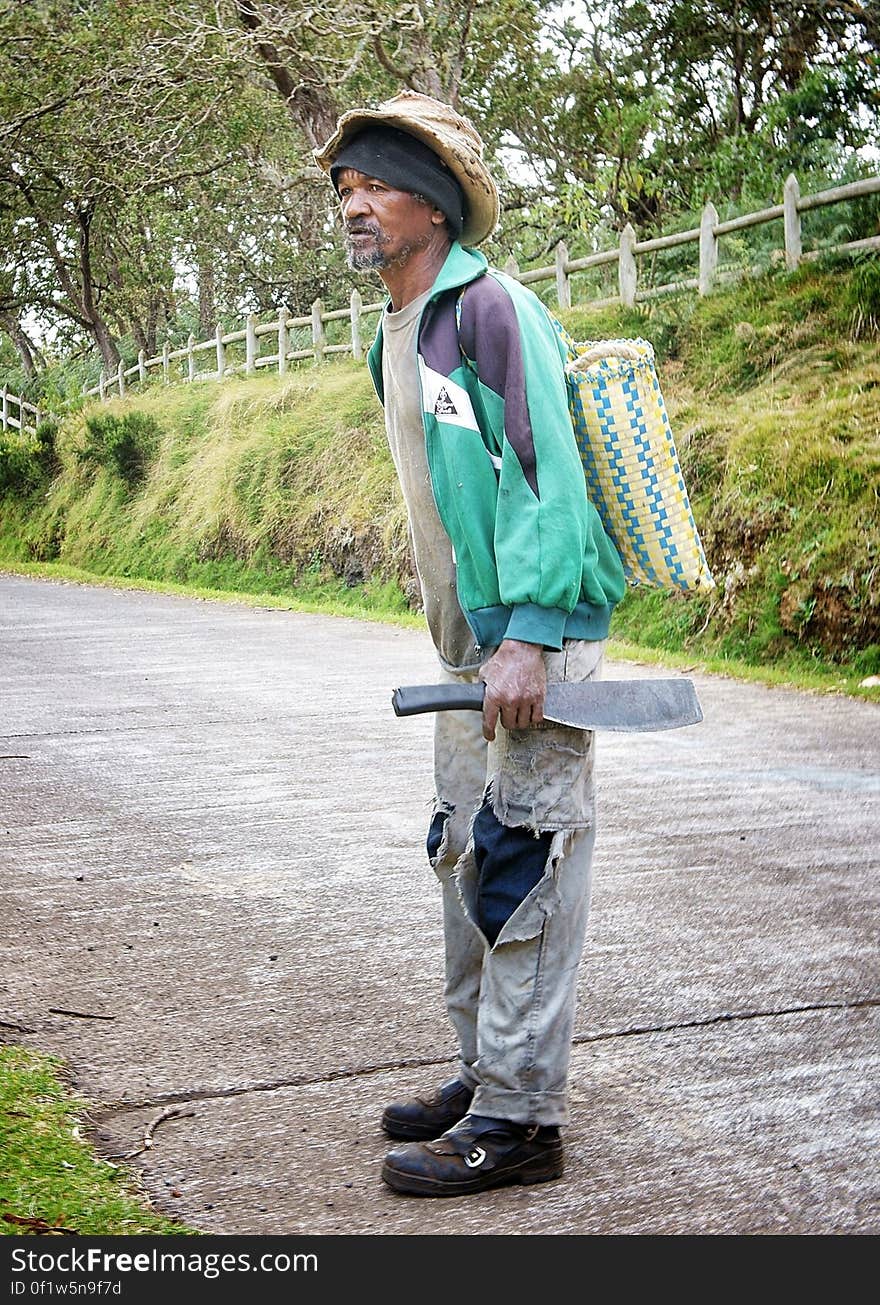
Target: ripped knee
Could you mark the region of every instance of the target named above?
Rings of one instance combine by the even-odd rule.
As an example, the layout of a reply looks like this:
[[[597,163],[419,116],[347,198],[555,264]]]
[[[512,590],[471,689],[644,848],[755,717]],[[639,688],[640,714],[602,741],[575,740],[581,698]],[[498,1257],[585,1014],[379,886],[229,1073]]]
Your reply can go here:
[[[426,851],[431,866],[435,867],[445,852],[449,834],[448,823],[453,810],[450,806],[443,804],[438,804],[432,817],[426,840]]]
[[[494,811],[491,798],[487,795],[473,822],[473,852],[477,878],[475,900],[477,922],[489,943],[493,945],[507,922],[546,876],[555,834],[551,831],[541,831],[529,826],[503,824]]]

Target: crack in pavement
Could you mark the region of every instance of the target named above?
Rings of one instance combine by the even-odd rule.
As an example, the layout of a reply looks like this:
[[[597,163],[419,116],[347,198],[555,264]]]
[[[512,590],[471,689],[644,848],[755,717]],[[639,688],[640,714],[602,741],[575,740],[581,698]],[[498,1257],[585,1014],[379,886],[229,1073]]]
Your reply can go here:
[[[89,1117],[95,1123],[105,1122],[113,1116],[143,1109],[200,1100],[206,1101],[280,1090],[287,1088],[318,1085],[345,1079],[356,1079],[395,1070],[436,1066],[454,1063],[457,1056],[408,1059],[355,1069],[343,1069],[312,1077],[300,1076],[274,1081],[256,1081],[246,1086],[206,1090],[193,1090],[162,1093],[152,1098],[135,1102],[124,1101],[96,1104],[89,1109]],[[620,1038],[709,1027],[718,1024],[833,1010],[854,1010],[880,1006],[880,997],[867,997],[854,1000],[799,1005],[770,1010],[728,1012],[685,1022],[635,1026],[592,1034],[576,1035],[572,1041],[574,1046],[609,1041]]]

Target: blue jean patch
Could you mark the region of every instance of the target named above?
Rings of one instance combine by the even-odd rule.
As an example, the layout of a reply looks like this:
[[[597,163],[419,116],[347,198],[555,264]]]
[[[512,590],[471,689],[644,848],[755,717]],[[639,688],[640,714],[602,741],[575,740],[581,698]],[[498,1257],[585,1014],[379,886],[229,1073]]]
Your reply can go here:
[[[543,876],[553,836],[550,832],[538,834],[524,826],[504,826],[493,813],[491,800],[486,798],[473,823],[474,857],[479,876],[477,895],[478,922],[490,945],[494,944],[505,923]]]

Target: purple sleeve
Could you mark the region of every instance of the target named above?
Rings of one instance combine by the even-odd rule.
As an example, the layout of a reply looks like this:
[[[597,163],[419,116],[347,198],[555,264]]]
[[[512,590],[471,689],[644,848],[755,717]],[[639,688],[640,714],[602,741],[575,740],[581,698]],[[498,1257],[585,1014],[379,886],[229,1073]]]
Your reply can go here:
[[[505,434],[517,457],[526,481],[536,498],[540,498],[537,477],[535,448],[528,408],[520,330],[513,302],[501,285],[492,276],[482,276],[467,287],[462,303],[461,328],[461,346],[465,354],[475,363],[481,384],[503,399]]]

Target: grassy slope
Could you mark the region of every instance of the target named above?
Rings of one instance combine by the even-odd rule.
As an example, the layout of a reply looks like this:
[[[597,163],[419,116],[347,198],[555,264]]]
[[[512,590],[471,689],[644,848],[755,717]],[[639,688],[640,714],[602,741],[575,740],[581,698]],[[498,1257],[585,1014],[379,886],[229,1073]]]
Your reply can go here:
[[[678,320],[668,312],[647,321],[615,315],[598,324],[586,314],[572,314],[571,330],[580,335],[640,331],[659,345],[661,378],[689,492],[719,590],[711,597],[690,598],[653,594],[638,595],[616,615],[616,633],[644,644],[805,672],[841,667],[863,676],[880,670],[880,587],[877,582],[880,541],[877,498],[880,485],[880,362],[876,336],[853,340],[854,273],[804,268],[794,276],[778,275],[742,284],[738,289],[698,302],[682,303]]]
[[[662,303],[648,313],[570,311],[565,322],[578,338],[641,334],[652,340],[689,489],[719,589],[709,598],[634,592],[617,611],[613,631],[619,640],[706,664],[774,668],[777,674],[848,688],[880,668],[877,489],[880,466],[880,368],[876,337],[854,338],[856,316],[876,328],[880,278],[844,262],[829,271],[807,266],[793,276],[779,272],[702,301],[693,296]],[[0,562],[56,561],[91,573],[283,596],[359,614],[405,617],[414,595],[403,510],[366,369],[351,362],[335,362],[281,379],[265,374],[246,380],[149,391],[100,410],[125,421],[135,412],[158,430],[146,478],[131,488],[115,472],[81,460],[97,407],[67,420],[57,441],[62,470],[48,489],[0,500]]]

